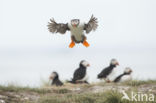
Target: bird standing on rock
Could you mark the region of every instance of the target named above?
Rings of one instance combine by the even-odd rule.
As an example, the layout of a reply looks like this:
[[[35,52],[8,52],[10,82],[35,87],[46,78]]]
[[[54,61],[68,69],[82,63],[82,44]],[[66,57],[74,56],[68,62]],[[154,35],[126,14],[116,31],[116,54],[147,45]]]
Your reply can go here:
[[[73,48],[75,45],[75,43],[82,43],[85,47],[89,47],[89,43],[87,41],[87,37],[86,37],[84,32],[85,30],[87,34],[91,32],[91,31],[95,31],[96,30],[98,25],[97,18],[95,18],[92,14],[91,18],[88,23],[81,23],[79,19],[72,19],[70,23],[65,23],[67,24],[61,23],[56,23],[54,19],[50,19],[50,22],[48,24],[48,28],[51,33],[57,33],[64,34],[67,32],[65,31],[70,31],[71,33],[71,42],[69,46],[69,48]]]

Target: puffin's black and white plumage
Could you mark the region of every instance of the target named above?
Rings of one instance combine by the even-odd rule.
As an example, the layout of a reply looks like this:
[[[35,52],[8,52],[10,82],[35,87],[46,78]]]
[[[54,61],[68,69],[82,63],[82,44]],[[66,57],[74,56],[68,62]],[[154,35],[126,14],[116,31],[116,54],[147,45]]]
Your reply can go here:
[[[109,66],[105,68],[101,71],[102,72],[98,74],[97,78],[100,79],[105,79],[108,83],[110,81],[109,78],[107,78],[112,72],[114,68],[118,65],[119,65],[118,61],[116,59],[112,59]]]
[[[79,68],[74,71],[76,72],[74,72],[72,81],[68,81],[71,83],[87,83],[88,85],[87,78],[87,67],[91,65],[87,62],[88,61],[82,60],[79,65]]]
[[[75,43],[83,43],[84,46],[88,47],[89,45],[87,41],[85,40],[87,39],[85,35],[84,36],[84,32],[85,30],[87,34],[91,32],[91,31],[95,31],[98,25],[97,18],[93,17],[93,14],[92,16],[88,23],[81,23],[79,19],[72,19],[70,23],[65,23],[67,24],[61,23],[56,23],[54,19],[50,19],[50,22],[48,24],[48,28],[50,32],[55,33],[65,34],[67,32],[65,31],[70,31],[71,33],[71,42],[69,46],[71,48],[73,48],[75,45]]]
[[[63,84],[59,79],[59,76],[57,72],[52,72],[49,78],[51,81],[52,79],[51,85],[60,86],[64,85]]]
[[[115,78],[114,82],[118,82],[130,80],[132,79],[131,75],[132,71],[132,69],[128,67],[126,67],[123,73],[117,77]]]

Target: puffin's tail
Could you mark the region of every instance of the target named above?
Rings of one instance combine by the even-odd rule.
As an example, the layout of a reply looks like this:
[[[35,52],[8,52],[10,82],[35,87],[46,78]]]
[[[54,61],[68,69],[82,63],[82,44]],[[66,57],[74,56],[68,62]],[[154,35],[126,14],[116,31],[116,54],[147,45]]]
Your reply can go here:
[[[97,78],[99,79],[103,78],[103,76],[100,72],[100,74],[98,74]]]

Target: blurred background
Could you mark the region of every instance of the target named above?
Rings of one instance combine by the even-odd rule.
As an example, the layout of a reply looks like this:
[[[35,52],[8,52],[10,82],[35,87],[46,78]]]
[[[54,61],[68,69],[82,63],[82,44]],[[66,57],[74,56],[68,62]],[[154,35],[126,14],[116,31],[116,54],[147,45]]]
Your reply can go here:
[[[156,18],[156,0],[1,0],[0,3],[0,73],[0,84],[5,85],[9,83],[14,83],[26,86],[40,86],[42,80],[47,80],[52,71],[57,71],[60,75],[60,79],[63,80],[69,79],[72,77],[74,70],[78,68],[80,60],[86,60],[90,63],[91,67],[88,68],[89,82],[97,82],[97,75],[104,67],[108,66],[111,59],[115,58],[119,61],[120,65],[115,69],[116,71],[114,75],[115,76],[123,72],[125,67],[131,67],[133,70],[133,77],[136,79],[156,79],[156,62]],[[90,44],[90,48],[86,48],[81,44],[77,45],[72,49],[68,48],[70,41],[70,32],[68,32],[64,35],[56,34],[52,34],[48,31],[47,26],[49,19],[53,17],[58,22],[68,23],[72,19],[77,18],[84,22],[88,22],[88,21],[93,13],[95,17],[97,17],[99,22],[99,26],[97,30],[87,35],[88,40],[87,40]]]

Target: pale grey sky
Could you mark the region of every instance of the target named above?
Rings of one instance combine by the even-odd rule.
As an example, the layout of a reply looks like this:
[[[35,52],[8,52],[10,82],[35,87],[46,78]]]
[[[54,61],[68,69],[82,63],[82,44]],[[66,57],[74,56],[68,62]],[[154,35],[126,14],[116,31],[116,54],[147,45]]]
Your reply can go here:
[[[1,82],[12,81],[16,81],[22,83],[28,82],[24,85],[29,85],[28,80],[32,79],[31,80],[31,85],[35,84],[32,78],[36,78],[34,80],[38,80],[39,77],[46,77],[54,68],[60,73],[63,80],[71,78],[72,73],[76,68],[78,64],[81,59],[86,59],[92,63],[94,69],[89,69],[88,71],[92,77],[92,81],[96,79],[96,74],[102,69],[107,66],[111,58],[117,58],[121,62],[120,73],[125,66],[130,66],[136,68],[135,77],[146,78],[146,76],[139,72],[142,68],[142,72],[146,73],[148,78],[156,78],[153,73],[156,67],[155,61],[156,56],[155,51],[156,53],[156,29],[155,31],[156,25],[156,0],[1,0],[0,3],[0,45],[0,67],[1,71],[0,76],[2,78],[6,78],[6,80],[0,79]],[[63,36],[58,34],[54,35],[49,32],[46,25],[50,18],[54,17],[57,22],[68,22],[74,18],[78,18],[83,21],[88,22],[92,14],[98,18],[99,24],[98,30],[87,35],[88,41],[91,46],[87,49],[81,45],[76,45],[76,47],[72,49],[69,49],[68,46],[70,42],[70,32],[68,32]],[[23,73],[27,73],[24,76]],[[66,67],[65,69],[62,67]]]

